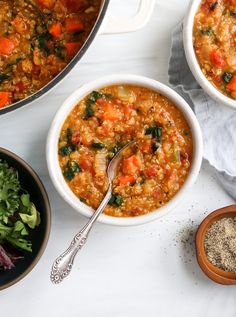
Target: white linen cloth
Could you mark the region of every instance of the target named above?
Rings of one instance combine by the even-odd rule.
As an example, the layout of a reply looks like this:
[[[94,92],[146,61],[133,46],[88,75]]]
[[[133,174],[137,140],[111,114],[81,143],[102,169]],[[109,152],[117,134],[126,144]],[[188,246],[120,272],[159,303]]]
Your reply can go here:
[[[169,77],[169,82],[174,89],[187,101],[194,111],[201,126],[203,134],[204,146],[204,158],[215,168],[218,178],[225,189],[230,195],[236,199],[236,110],[231,109],[219,104],[210,98],[197,83],[189,68],[186,60],[183,46],[182,31],[182,22],[173,30],[172,37],[172,43],[171,54],[168,73]]]

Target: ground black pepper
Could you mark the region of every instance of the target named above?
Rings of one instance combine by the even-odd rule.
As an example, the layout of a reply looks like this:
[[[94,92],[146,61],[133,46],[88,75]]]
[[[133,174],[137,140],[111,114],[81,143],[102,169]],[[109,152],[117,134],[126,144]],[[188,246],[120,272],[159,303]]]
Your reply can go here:
[[[226,271],[231,272],[236,272],[236,217],[234,218],[223,218],[219,220],[214,222],[209,228],[206,233],[204,244],[206,254],[209,261],[214,265]]]

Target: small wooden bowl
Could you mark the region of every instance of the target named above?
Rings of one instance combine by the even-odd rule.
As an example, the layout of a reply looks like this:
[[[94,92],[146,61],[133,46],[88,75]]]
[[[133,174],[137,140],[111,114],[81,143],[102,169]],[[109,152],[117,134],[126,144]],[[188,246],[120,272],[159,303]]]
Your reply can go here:
[[[206,232],[211,224],[216,221],[223,218],[232,217],[236,217],[236,205],[230,205],[232,206],[225,207],[217,210],[208,215],[201,223],[196,234],[196,248],[197,260],[199,265],[204,273],[211,279],[217,283],[225,285],[236,285],[236,273],[232,272],[227,272],[213,265],[207,258],[204,247],[204,243]]]

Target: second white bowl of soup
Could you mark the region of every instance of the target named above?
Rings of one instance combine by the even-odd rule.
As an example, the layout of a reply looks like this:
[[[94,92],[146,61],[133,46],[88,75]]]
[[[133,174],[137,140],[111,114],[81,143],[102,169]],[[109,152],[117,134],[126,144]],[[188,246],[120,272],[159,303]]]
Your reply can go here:
[[[113,195],[103,214],[98,218],[100,222],[116,225],[136,225],[148,222],[161,217],[174,208],[179,201],[183,198],[188,188],[196,181],[201,165],[203,148],[201,131],[197,119],[189,106],[178,94],[168,87],[154,80],[142,76],[118,74],[104,77],[84,85],[74,92],[63,104],[57,113],[53,121],[48,135],[47,146],[47,162],[50,175],[53,182],[60,195],[78,212],[88,217],[92,215],[94,209],[98,207],[107,190],[106,169],[110,159],[115,155],[120,148],[132,140],[136,140],[136,144],[125,151],[113,182]]]
[[[224,105],[236,109],[236,69],[235,46],[235,27],[236,19],[235,0],[224,0],[220,1],[212,0],[193,0],[190,4],[184,20],[183,31],[183,39],[186,58],[192,73],[199,84],[207,94],[219,103],[219,105]]]

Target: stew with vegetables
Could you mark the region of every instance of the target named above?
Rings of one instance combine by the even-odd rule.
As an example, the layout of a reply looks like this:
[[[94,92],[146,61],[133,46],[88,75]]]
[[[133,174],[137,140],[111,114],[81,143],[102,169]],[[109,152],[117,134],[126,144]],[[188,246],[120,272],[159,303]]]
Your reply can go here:
[[[26,1],[22,0],[0,0],[0,108],[4,107],[19,100],[23,99],[36,92],[56,76],[69,62],[82,46],[94,25],[100,9],[101,0],[30,0]]]
[[[236,0],[203,0],[195,16],[195,19],[193,33],[193,42],[196,55],[202,71],[208,80],[221,92],[231,98],[236,99],[236,27]]]
[[[164,205],[177,193],[185,181],[191,165],[192,153],[192,137],[190,129],[183,115],[170,100],[154,91],[141,87],[125,85],[116,85],[103,88],[98,91],[94,91],[76,105],[63,124],[58,145],[59,161],[62,172],[69,187],[80,200],[95,209],[98,207],[108,188],[108,181],[106,175],[106,170],[109,162],[122,146],[133,140],[137,140],[134,144],[124,150],[122,159],[116,172],[116,176],[113,182],[113,195],[104,213],[113,216],[122,217],[143,215]]]

